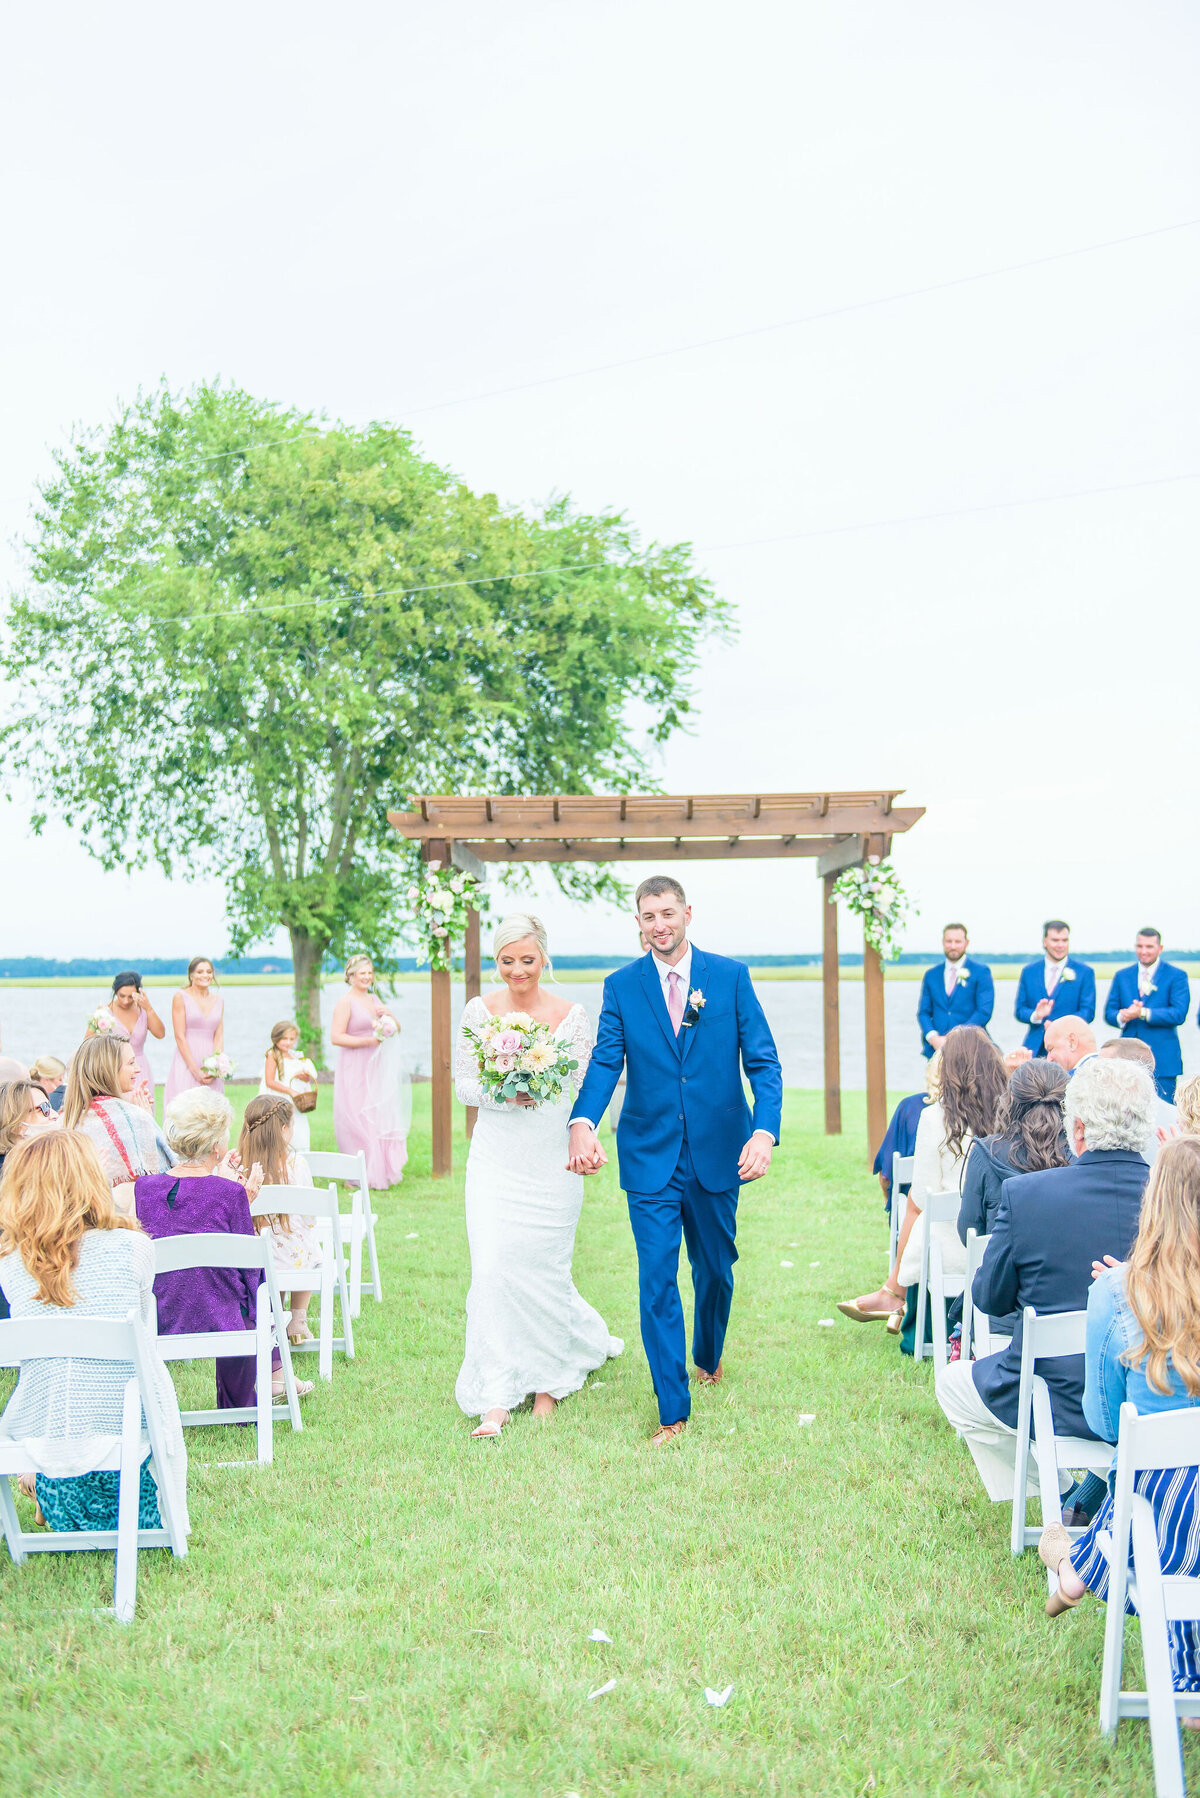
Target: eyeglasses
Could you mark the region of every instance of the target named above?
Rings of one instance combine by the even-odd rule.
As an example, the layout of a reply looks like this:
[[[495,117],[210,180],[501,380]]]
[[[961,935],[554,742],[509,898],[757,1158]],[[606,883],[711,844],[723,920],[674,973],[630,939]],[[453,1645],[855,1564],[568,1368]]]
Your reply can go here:
[[[48,1117],[53,1115],[53,1109],[48,1100],[44,1098],[39,1102],[35,1102],[33,1109],[37,1111],[44,1116]]]

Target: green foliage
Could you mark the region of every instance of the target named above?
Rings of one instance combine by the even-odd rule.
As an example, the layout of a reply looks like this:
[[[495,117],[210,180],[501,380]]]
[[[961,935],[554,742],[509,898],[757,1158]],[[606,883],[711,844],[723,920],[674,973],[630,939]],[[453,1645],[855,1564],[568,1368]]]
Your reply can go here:
[[[706,631],[727,626],[727,611],[692,569],[688,545],[642,547],[620,515],[581,516],[562,497],[530,515],[478,494],[417,453],[407,432],[381,422],[357,431],[210,384],[178,397],[162,386],[125,409],[109,428],[78,433],[39,494],[27,589],[12,606],[2,666],[21,683],[22,703],[0,733],[9,764],[31,776],[43,806],[35,827],[54,809],[107,867],[155,862],[171,875],[225,877],[234,953],[286,926],[292,938],[299,1014],[311,1011],[320,956],[363,946],[386,968],[400,920],[397,895],[413,853],[385,818],[411,791],[629,791],[650,781],[629,714],[635,704],[655,744],[686,723],[698,646]],[[589,870],[594,891],[612,877]]]

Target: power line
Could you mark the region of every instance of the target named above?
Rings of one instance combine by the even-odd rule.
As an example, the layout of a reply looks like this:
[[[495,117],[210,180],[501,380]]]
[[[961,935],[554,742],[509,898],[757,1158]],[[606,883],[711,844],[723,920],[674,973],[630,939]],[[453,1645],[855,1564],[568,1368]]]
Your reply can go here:
[[[404,416],[412,417],[641,365],[705,349],[738,342],[970,285],[1186,230],[1200,225],[1200,215],[1175,223],[987,269],[738,330],[684,342],[601,363],[587,365],[528,380],[405,409]],[[188,462],[207,463],[240,455],[252,450],[279,447],[300,440],[311,433],[298,432],[283,438],[244,444],[233,449],[180,459],[185,466]]]
[[[1199,471],[1003,500],[930,512],[894,516],[747,539],[694,545],[696,552],[707,554],[895,527],[971,517],[1010,509],[1134,491],[1199,480]],[[585,563],[568,563],[533,569],[512,569],[497,573],[404,587],[299,599],[221,611],[206,609],[146,621],[148,629],[188,622],[197,618],[244,618],[302,608],[361,602],[371,604],[386,598],[411,597],[427,593],[560,573],[579,574],[603,567],[634,569],[644,565],[645,558],[636,558],[624,564],[603,559]]]

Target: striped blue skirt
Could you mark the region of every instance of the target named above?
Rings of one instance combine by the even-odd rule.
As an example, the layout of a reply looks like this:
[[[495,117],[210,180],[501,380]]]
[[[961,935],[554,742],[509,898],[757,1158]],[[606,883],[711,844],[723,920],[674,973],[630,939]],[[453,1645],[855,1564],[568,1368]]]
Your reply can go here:
[[[1156,1516],[1158,1545],[1164,1575],[1194,1575],[1200,1572],[1200,1508],[1196,1467],[1145,1471],[1135,1476],[1135,1490],[1148,1498]],[[1112,1530],[1113,1500],[1109,1491],[1087,1531],[1076,1543],[1070,1559],[1075,1572],[1098,1598],[1107,1599],[1109,1566],[1095,1539],[1098,1530]],[[1189,1621],[1167,1625],[1174,1688],[1179,1691],[1200,1692],[1200,1625]],[[1126,1613],[1136,1614],[1127,1600]]]

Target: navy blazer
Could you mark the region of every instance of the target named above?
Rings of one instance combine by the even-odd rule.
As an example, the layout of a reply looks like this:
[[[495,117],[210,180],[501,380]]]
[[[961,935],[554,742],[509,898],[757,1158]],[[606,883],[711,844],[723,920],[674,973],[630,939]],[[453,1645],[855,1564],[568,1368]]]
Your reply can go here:
[[[960,972],[966,975],[965,983],[956,984],[950,999],[946,997],[944,981],[944,960],[926,970],[922,983],[918,1011],[918,1017],[923,1055],[928,1059],[935,1052],[925,1038],[930,1030],[945,1035],[955,1026],[974,1025],[986,1028],[994,1010],[994,986],[991,971],[986,965],[966,957],[959,965]]]
[[[1160,959],[1154,980],[1154,990],[1148,997],[1149,1020],[1139,1019],[1122,1026],[1122,1036],[1136,1038],[1149,1044],[1155,1056],[1155,1075],[1164,1077],[1177,1076],[1182,1072],[1182,1058],[1177,1030],[1186,1021],[1190,1007],[1190,984],[1186,971]],[[1138,1001],[1138,967],[1136,963],[1118,971],[1113,977],[1105,1008],[1105,1019],[1110,1026],[1118,1026],[1118,1011]]]
[[[625,1192],[656,1194],[666,1190],[678,1165],[685,1137],[700,1186],[713,1193],[737,1190],[739,1156],[753,1130],[763,1129],[779,1140],[782,1104],[782,1074],[774,1040],[744,963],[692,949],[691,988],[702,992],[705,1002],[692,1024],[675,1033],[651,953],[606,977],[595,1047],[571,1117],[599,1123],[625,1068],[626,1094],[617,1128],[620,1181]],[[743,1065],[754,1095],[753,1118],[741,1083]]]
[[[985,1256],[973,1282],[973,1302],[990,1316],[1002,1317],[1032,1306],[1040,1314],[1086,1310],[1092,1282],[1092,1262],[1110,1254],[1124,1260],[1135,1237],[1149,1167],[1139,1153],[1123,1150],[1086,1151],[1069,1166],[1015,1176],[1005,1181]],[[1023,1320],[1019,1314],[1010,1346],[973,1364],[975,1388],[987,1409],[1011,1428],[1017,1428]],[[1038,1360],[1037,1371],[1049,1388],[1056,1433],[1096,1439],[1083,1411],[1085,1356],[1081,1355]]]
[[[1044,1023],[1061,1016],[1078,1015],[1090,1024],[1095,1017],[1096,989],[1094,971],[1087,963],[1068,956],[1055,988],[1051,1010],[1042,1023],[1033,1026],[1031,1019],[1036,1005],[1047,996],[1045,984],[1045,957],[1028,964],[1021,971],[1015,1006],[1015,1017],[1029,1027],[1023,1043],[1037,1058],[1044,1055]]]

